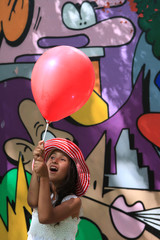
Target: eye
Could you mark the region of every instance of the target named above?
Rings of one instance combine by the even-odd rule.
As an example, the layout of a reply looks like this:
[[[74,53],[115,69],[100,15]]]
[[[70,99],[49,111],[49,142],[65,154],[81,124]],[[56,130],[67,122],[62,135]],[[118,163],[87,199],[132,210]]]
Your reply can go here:
[[[63,22],[66,27],[70,29],[77,30],[84,29],[88,27],[90,27],[96,24],[96,15],[94,7],[90,3],[86,2],[83,3],[77,8],[75,4],[68,2],[70,3],[65,3],[62,10],[62,14]]]
[[[65,158],[61,158],[62,161],[66,161],[66,159]]]

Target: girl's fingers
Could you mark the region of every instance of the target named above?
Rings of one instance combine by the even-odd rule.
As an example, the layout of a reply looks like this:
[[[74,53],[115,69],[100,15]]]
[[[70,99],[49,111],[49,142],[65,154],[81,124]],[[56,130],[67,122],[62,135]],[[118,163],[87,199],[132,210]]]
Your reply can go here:
[[[43,156],[44,154],[44,150],[43,145],[41,146],[38,145],[34,150],[33,153],[34,156]]]
[[[43,163],[39,161],[35,161],[34,166],[34,171],[36,172],[37,176],[41,177],[42,176],[48,176],[48,172],[46,164],[43,162]]]
[[[42,139],[40,142],[39,140],[38,146],[43,149],[44,149],[44,141]]]
[[[44,162],[44,160],[42,156],[37,156],[35,159],[34,157],[35,161],[36,162]]]
[[[44,161],[44,142],[42,139],[40,142],[39,140],[38,146],[34,149],[33,153],[33,157],[35,161]]]

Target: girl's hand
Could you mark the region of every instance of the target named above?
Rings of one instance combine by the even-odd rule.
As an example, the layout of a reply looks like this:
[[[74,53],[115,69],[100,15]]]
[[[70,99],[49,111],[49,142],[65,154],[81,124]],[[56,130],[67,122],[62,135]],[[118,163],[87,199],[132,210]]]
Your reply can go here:
[[[33,157],[35,161],[42,161],[40,162],[44,161],[44,142],[42,139],[40,142],[39,140],[38,146],[34,149],[33,153]]]
[[[45,163],[43,159],[43,161],[37,160],[36,160],[34,164],[34,170],[36,173],[38,177],[48,177],[48,171],[46,163]]]
[[[34,161],[34,170],[36,173],[38,177],[48,177],[48,170],[45,162],[44,161],[44,142],[42,139],[40,142],[39,140],[38,146],[34,149],[33,153]]]

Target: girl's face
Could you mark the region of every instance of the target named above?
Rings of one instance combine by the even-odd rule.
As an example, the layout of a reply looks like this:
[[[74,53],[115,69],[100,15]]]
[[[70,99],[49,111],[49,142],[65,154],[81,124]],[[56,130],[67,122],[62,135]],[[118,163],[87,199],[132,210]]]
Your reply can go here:
[[[61,184],[66,178],[67,177],[70,165],[70,159],[68,155],[61,151],[57,149],[51,153],[51,154],[46,164],[48,164],[47,165],[49,176],[50,181],[51,181],[57,186]]]

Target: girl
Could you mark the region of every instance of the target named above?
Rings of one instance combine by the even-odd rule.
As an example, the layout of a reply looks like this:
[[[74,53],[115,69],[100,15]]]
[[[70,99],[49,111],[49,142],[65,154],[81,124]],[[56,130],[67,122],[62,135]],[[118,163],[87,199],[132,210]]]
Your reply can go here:
[[[28,234],[28,240],[74,240],[76,234],[79,221],[79,217],[81,206],[81,200],[79,197],[85,194],[89,186],[90,178],[89,171],[82,153],[78,146],[66,139],[60,138],[56,138],[46,141],[47,142],[40,141],[33,153],[34,160],[33,171],[28,194],[28,203],[33,209],[31,225]]]

